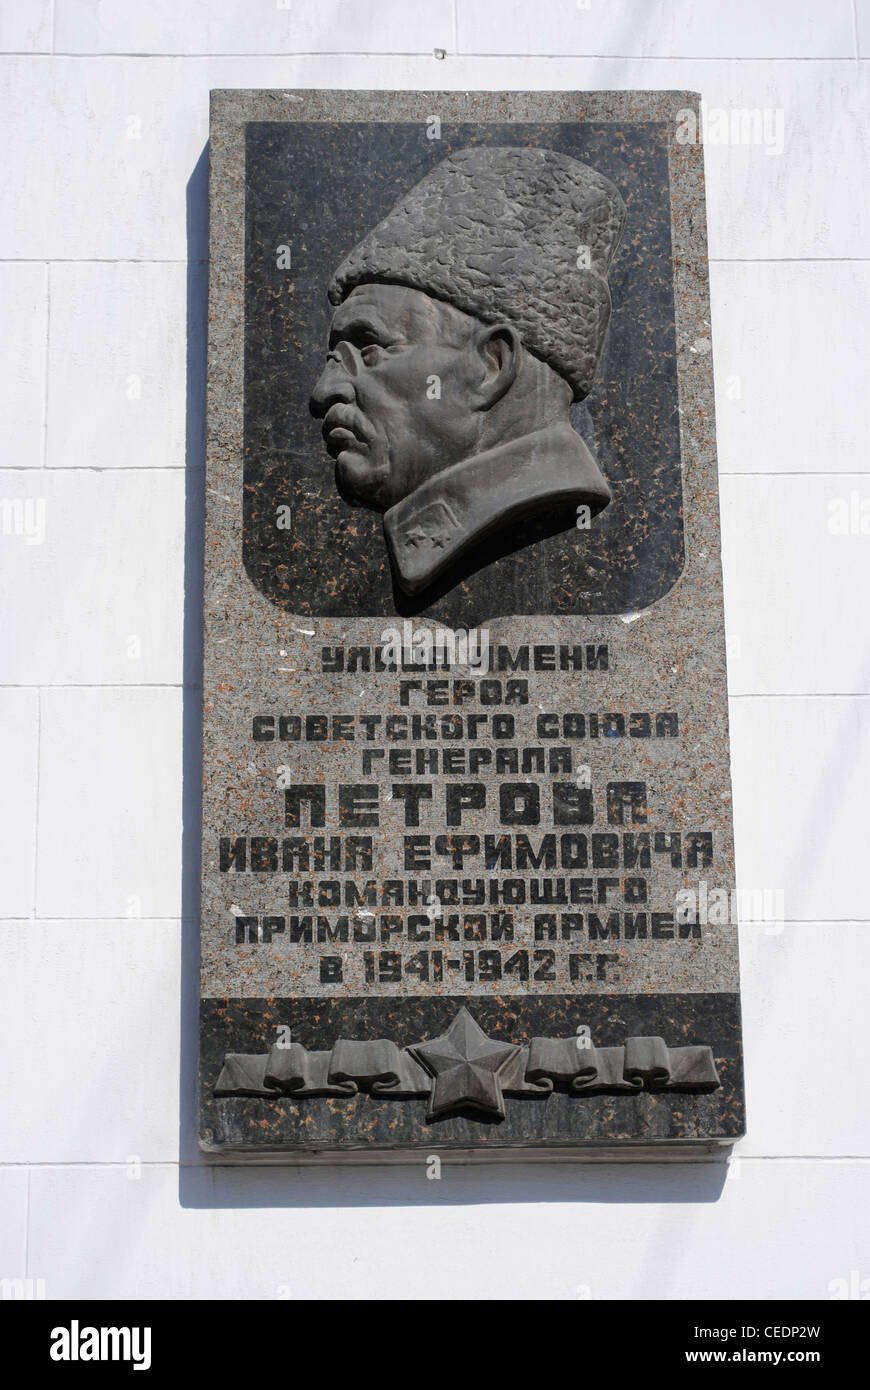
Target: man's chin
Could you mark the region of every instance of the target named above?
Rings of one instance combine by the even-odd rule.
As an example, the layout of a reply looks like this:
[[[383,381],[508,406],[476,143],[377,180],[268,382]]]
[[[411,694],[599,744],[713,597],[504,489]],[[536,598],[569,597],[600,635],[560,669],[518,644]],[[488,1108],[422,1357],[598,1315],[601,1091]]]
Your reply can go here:
[[[337,490],[344,501],[353,506],[363,506],[374,510],[385,511],[391,506],[394,499],[390,496],[389,475],[388,469],[379,469],[367,458],[348,450],[341,453],[335,463],[335,478]]]

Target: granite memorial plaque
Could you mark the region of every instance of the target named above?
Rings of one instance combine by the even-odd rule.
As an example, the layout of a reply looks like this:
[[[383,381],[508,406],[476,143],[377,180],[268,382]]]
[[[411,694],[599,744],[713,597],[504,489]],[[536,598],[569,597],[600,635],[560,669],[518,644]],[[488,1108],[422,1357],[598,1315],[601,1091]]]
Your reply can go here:
[[[695,95],[682,93],[442,93],[223,91],[212,94],[201,951],[201,1146],[229,1157],[623,1156],[708,1155],[742,1134],[743,1106],[729,755],[703,179]]]

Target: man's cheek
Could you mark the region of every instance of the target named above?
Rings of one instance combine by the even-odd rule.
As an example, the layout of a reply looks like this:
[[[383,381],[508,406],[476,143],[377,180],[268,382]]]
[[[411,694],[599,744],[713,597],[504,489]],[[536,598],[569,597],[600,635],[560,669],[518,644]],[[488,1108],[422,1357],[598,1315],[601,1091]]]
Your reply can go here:
[[[383,392],[395,402],[420,406],[431,398],[431,386],[441,380],[442,368],[438,359],[442,354],[433,353],[431,349],[411,348],[392,357],[389,362],[384,364],[379,376]]]
[[[379,432],[391,426],[404,404],[404,393],[401,380],[397,380],[393,375],[383,372],[372,374],[364,388],[357,391],[358,404],[365,416]]]
[[[469,408],[471,392],[479,383],[480,370],[479,359],[471,359],[467,353],[458,348],[451,348],[433,354],[427,367],[426,382],[427,397],[448,403],[455,409]]]

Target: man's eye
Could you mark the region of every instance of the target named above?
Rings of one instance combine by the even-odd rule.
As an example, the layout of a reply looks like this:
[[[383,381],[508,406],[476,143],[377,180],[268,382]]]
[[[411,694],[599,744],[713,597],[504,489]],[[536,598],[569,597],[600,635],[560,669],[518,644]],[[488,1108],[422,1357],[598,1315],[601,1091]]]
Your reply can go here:
[[[365,345],[361,350],[360,356],[365,365],[375,365],[379,359],[381,351],[380,345],[371,343]]]

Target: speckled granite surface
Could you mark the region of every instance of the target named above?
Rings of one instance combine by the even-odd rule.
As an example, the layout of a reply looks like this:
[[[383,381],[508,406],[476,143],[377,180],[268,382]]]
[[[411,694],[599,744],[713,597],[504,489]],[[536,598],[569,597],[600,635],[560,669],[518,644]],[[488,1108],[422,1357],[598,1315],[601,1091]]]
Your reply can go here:
[[[680,888],[734,888],[702,150],[675,142],[676,112],[697,102],[685,93],[222,93],[212,94],[202,941],[202,1144],[234,1155],[486,1147],[499,1151],[728,1142],[743,1129],[736,925],[712,920],[683,932],[667,921]],[[307,398],[322,364],[329,318],[325,284],[344,253],[440,157],[469,143],[544,143],[591,163],[618,184],[629,213],[610,278],[614,317],[595,389],[572,416],[614,491],[614,501],[585,536],[556,517],[516,535],[476,570],[415,605],[391,586],[378,518],[340,501]],[[405,1045],[435,1035],[464,1000],[491,1037],[521,1043],[536,1029],[561,1037],[586,1024],[600,1043],[635,1034],[712,1046],[721,1084],[712,1094],[509,1098],[503,1122],[459,1114],[426,1124],[423,1100],[213,1097],[225,1053],[267,1050],[280,1026],[314,1049],[341,1038],[386,1036]],[[491,653],[528,651],[530,670],[493,667],[486,692],[469,672],[365,670],[386,628],[411,615],[419,626],[486,627]],[[589,784],[593,821],[557,827],[553,786]],[[539,817],[511,824],[498,814],[503,784],[537,787]],[[646,821],[607,808],[612,783],[645,785]],[[487,805],[463,810],[460,829],[448,824],[448,786],[483,785]],[[433,788],[414,827],[397,786],[424,780]],[[427,866],[409,867],[407,836],[429,837]],[[518,749],[518,771],[497,767],[498,749]],[[508,680],[526,680],[525,702],[508,703]],[[438,771],[415,771],[417,751],[437,755]],[[579,669],[560,669],[560,649],[580,650]],[[432,738],[401,719],[436,717]],[[510,911],[512,938],[493,936],[502,912]],[[292,268],[277,268],[278,245],[290,245]],[[401,703],[401,677],[424,683]],[[279,530],[274,517],[288,504],[293,526]],[[426,138],[433,114],[441,119],[440,141]],[[493,901],[493,884],[507,884],[508,903]],[[448,687],[427,692],[426,680],[448,676]],[[447,835],[470,837],[463,853]]]

